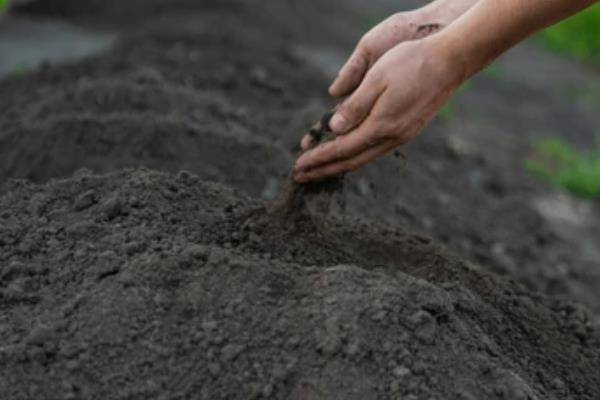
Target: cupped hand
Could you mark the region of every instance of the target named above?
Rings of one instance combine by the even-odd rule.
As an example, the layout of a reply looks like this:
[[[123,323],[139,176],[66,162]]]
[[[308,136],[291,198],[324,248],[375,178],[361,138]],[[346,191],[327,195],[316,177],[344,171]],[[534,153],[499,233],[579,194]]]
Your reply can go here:
[[[424,23],[424,12],[420,10],[398,13],[388,18],[373,28],[362,37],[354,51],[339,73],[329,90],[332,96],[339,97],[346,96],[357,88],[368,71],[386,52],[403,42],[417,39],[428,35],[442,27],[438,24]]]
[[[306,152],[297,160],[295,167],[295,179],[300,182],[316,181],[358,169],[407,142],[419,134],[425,125],[430,122],[459,86],[464,78],[459,67],[451,63],[451,58],[445,55],[445,51],[436,46],[434,41],[424,39],[402,43],[386,53],[368,72],[355,92],[343,103],[339,106],[330,124],[337,137],[333,140]],[[306,151],[310,142],[309,138],[305,137],[302,144]]]

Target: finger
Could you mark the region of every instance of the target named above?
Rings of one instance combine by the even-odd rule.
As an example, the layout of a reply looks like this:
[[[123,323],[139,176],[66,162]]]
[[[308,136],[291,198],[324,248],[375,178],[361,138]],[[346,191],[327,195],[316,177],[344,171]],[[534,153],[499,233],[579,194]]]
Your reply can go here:
[[[361,48],[357,48],[346,63],[342,68],[338,76],[330,87],[328,92],[335,97],[342,97],[351,93],[360,83],[367,72],[369,63],[368,58]]]
[[[301,148],[303,151],[307,151],[310,147],[312,141],[312,137],[309,135],[305,135],[302,140],[301,143]]]
[[[302,155],[296,162],[295,170],[299,172],[313,169],[321,165],[353,157],[368,148],[378,144],[377,133],[377,125],[376,121],[367,121],[350,134],[337,137],[333,140],[320,145]]]
[[[384,90],[384,86],[380,83],[378,75],[370,73],[363,81],[357,90],[345,101],[339,105],[329,124],[332,131],[337,134],[342,134],[350,132],[354,128],[360,125],[370,113]]]
[[[396,147],[395,143],[389,141],[372,147],[357,155],[351,158],[327,164],[305,172],[301,172],[295,175],[296,181],[303,183],[322,180],[333,177],[356,170],[374,161],[382,156]]]

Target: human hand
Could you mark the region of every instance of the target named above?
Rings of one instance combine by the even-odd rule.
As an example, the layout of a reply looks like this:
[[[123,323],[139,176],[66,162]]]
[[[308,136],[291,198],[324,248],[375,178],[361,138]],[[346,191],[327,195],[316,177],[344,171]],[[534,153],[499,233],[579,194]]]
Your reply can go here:
[[[335,97],[347,96],[357,88],[368,71],[385,53],[402,42],[421,39],[440,30],[449,25],[480,0],[435,0],[423,7],[412,11],[398,13],[393,15],[376,26],[362,37],[353,53],[341,70],[329,90],[331,95]]]
[[[410,140],[419,134],[425,125],[432,119],[460,85],[465,77],[461,67],[453,64],[450,54],[437,44],[432,38],[402,43],[386,53],[369,71],[356,91],[343,103],[339,106],[330,124],[331,129],[338,135],[335,139],[306,152],[297,160],[294,173],[296,181],[303,182],[320,180],[358,169]],[[303,138],[302,146],[305,151],[309,148],[310,137]]]
[[[331,95],[337,97],[346,96],[356,89],[369,69],[388,51],[400,43],[424,37],[442,28],[441,23],[427,22],[430,14],[424,9],[412,11],[397,13],[388,18],[373,28],[362,37],[354,51],[340,71],[337,77],[329,89]]]

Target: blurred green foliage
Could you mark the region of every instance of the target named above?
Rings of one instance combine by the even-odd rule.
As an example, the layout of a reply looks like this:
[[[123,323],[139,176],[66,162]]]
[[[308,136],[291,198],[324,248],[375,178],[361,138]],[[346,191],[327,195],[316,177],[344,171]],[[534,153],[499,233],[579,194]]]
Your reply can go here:
[[[600,64],[600,4],[596,4],[583,12],[545,30],[539,36],[541,43],[548,49],[583,60],[590,61]]]
[[[486,77],[491,78],[498,80],[500,80],[504,78],[506,73],[502,66],[499,62],[494,62],[480,72],[481,75]]]
[[[567,95],[572,98],[578,101],[581,101],[586,104],[595,107],[600,107],[600,82],[594,82],[585,86],[581,86],[573,87],[567,89]]]
[[[0,10],[2,10],[6,8],[8,6],[9,0],[0,0]]]
[[[452,99],[440,110],[439,115],[444,119],[448,120],[452,119],[456,117],[457,111],[456,101],[458,97],[473,88],[473,81],[466,81],[457,91],[453,99]],[[497,80],[503,79],[505,75],[505,71],[499,63],[495,62],[484,69],[480,73],[480,75],[489,78]]]
[[[457,112],[455,103],[458,96],[471,89],[472,85],[471,81],[466,81],[456,92],[453,98],[443,106],[439,113],[440,117],[447,120],[455,118]]]
[[[600,198],[600,140],[597,146],[587,151],[578,150],[561,138],[544,138],[534,142],[532,155],[526,162],[526,166],[529,171],[555,184],[565,188],[578,196],[589,198]]]

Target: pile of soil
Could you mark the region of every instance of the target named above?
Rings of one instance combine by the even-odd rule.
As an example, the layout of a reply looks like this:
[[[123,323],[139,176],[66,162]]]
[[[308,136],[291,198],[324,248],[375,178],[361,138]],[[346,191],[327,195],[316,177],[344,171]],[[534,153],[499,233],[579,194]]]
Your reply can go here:
[[[245,398],[310,399],[597,399],[600,394],[600,342],[581,308],[553,304],[518,287],[441,254],[429,240],[394,229],[316,214],[295,224],[259,202],[185,172],[175,176],[156,172],[128,170],[103,176],[85,174],[43,186],[17,182],[0,201],[1,290],[0,361],[3,372],[0,387],[3,398],[189,398],[220,399]]]
[[[191,17],[175,15],[127,37],[111,52],[72,66],[49,67],[34,74],[2,82],[0,105],[6,111],[0,119],[0,182],[10,178],[24,178],[39,182],[58,177],[64,177],[83,167],[102,172],[141,166],[176,172],[182,169],[190,170],[207,179],[234,185],[253,194],[273,198],[290,169],[292,155],[271,139],[288,130],[290,110],[301,108],[313,95],[304,83],[305,79],[323,80],[317,72],[303,65],[293,57],[282,41],[270,40],[268,48],[261,41],[273,33],[260,27],[260,21],[246,20],[232,13],[205,13]],[[234,25],[246,34],[233,35],[218,28],[224,24]],[[294,147],[302,130],[296,128],[294,134]]]
[[[101,173],[141,166],[172,172],[186,169],[210,181],[225,183],[262,198],[273,199],[281,191],[301,135],[331,104],[324,90],[330,82],[294,50],[295,44],[304,41],[345,47],[364,27],[356,22],[352,33],[342,22],[355,20],[346,2],[293,2],[240,0],[224,2],[202,1],[152,2],[86,1],[55,0],[34,2],[18,11],[24,13],[67,16],[76,22],[119,29],[122,38],[112,51],[70,66],[48,66],[37,72],[0,82],[0,185],[8,178],[26,178],[40,183],[56,177],[67,177],[82,167]],[[407,161],[389,157],[353,175],[347,185],[347,213],[399,225],[436,239],[460,256],[502,275],[511,276],[534,291],[580,302],[600,312],[598,255],[592,240],[600,234],[598,230],[566,238],[564,226],[554,226],[535,209],[536,196],[549,189],[525,173],[521,164],[510,161],[498,166],[497,159],[527,149],[528,141],[518,130],[511,137],[481,138],[483,148],[501,148],[510,142],[510,148],[484,155],[469,152],[469,143],[458,140],[446,123],[437,120],[419,140],[403,148]],[[133,17],[127,13],[129,5],[138,13]],[[475,141],[487,127],[473,135]],[[587,241],[577,239],[583,236],[592,238]]]
[[[417,190],[401,190],[398,183],[385,185],[384,197],[373,201],[366,178],[377,172],[379,187],[403,167],[398,160],[387,160],[349,180],[347,192],[301,190],[293,203],[272,202],[283,190],[300,135],[329,107],[323,91],[327,84],[320,72],[296,57],[291,44],[298,26],[282,27],[297,16],[275,1],[257,3],[250,1],[176,1],[166,12],[165,1],[146,2],[149,17],[160,10],[161,16],[147,21],[144,13],[124,32],[118,45],[108,53],[68,66],[52,66],[0,82],[0,303],[0,398],[155,398],[416,399],[600,399],[600,335],[584,308],[551,300],[446,254],[431,239],[390,226],[357,220],[349,215],[385,217],[412,227],[429,212],[443,220],[439,199],[425,183],[440,180],[440,165],[462,171],[470,169],[437,137],[414,147],[410,155],[420,169],[409,170],[402,182]],[[493,231],[481,237],[481,225],[454,226],[447,220],[435,233],[448,239],[463,236],[480,254],[499,237]],[[57,0],[32,3],[31,7],[61,8],[63,14],[77,18],[87,2]],[[480,198],[484,205],[502,198],[503,185],[489,184]],[[108,1],[93,23],[114,23],[112,12],[122,2]],[[540,253],[552,243],[552,232],[542,229],[531,239]],[[520,240],[542,224],[535,219],[518,236],[515,254],[533,243]],[[440,193],[460,189],[461,179],[440,186]],[[347,199],[348,211],[344,214],[334,195]],[[523,275],[529,279],[539,270],[526,265]],[[319,10],[319,2],[307,1],[301,8]],[[533,285],[545,289],[549,281],[532,279]],[[403,196],[404,204],[390,193],[396,189]]]

